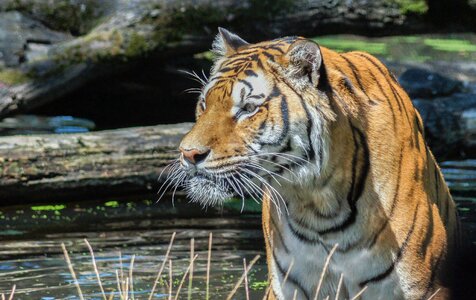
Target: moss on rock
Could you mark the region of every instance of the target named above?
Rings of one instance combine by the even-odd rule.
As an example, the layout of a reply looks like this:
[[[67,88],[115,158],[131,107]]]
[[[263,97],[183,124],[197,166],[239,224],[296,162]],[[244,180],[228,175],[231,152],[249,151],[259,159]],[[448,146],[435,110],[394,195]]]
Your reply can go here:
[[[79,35],[84,34],[97,24],[96,20],[102,15],[104,3],[99,0],[80,0],[76,1],[64,0],[55,0],[52,4],[51,1],[19,0],[7,0],[0,8],[7,11],[14,10],[24,12],[40,20],[48,26],[53,29],[70,32],[74,35]]]
[[[16,85],[24,83],[30,80],[31,79],[29,75],[17,69],[6,68],[4,69],[0,69],[0,82],[2,82],[8,85]]]

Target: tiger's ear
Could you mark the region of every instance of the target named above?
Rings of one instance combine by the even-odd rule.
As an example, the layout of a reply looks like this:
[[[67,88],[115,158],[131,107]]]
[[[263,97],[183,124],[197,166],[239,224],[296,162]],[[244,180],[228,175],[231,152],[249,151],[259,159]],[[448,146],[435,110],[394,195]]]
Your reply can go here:
[[[287,75],[292,77],[290,78],[301,83],[305,80],[309,82],[312,86],[317,87],[320,75],[320,69],[322,62],[322,57],[320,48],[316,43],[310,40],[298,40],[290,46],[286,54],[288,60]]]
[[[217,27],[219,32],[216,37],[212,45],[212,50],[216,55],[223,56],[229,56],[237,52],[238,48],[245,45],[250,44],[244,40],[237,35],[223,28]]]

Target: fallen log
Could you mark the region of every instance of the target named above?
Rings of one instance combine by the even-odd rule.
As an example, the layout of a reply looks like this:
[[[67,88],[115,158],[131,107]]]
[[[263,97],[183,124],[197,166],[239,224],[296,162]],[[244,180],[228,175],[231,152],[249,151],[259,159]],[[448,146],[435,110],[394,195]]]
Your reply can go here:
[[[181,138],[192,127],[190,122],[180,124],[130,128],[65,135],[56,134],[42,135],[0,137],[0,202],[15,201],[37,201],[51,199],[88,199],[121,195],[146,194],[155,193],[159,187],[158,177],[163,168],[173,159],[177,157],[177,147]],[[449,97],[443,97],[430,100],[415,100],[415,105],[423,117],[427,141],[438,160],[466,157],[476,157],[476,95],[466,94],[456,94]]]
[[[57,134],[45,135],[0,137],[0,202],[25,202],[58,199],[80,199],[132,194],[156,193],[158,189],[158,176],[165,166],[177,156],[175,151],[181,138],[191,127],[190,123],[103,131],[81,134],[61,135]]]

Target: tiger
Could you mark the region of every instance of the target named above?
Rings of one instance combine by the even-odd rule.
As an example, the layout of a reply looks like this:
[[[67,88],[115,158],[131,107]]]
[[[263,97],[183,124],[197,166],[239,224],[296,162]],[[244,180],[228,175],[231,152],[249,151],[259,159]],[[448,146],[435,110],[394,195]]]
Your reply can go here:
[[[382,62],[368,53],[356,51],[341,53],[328,49],[309,39],[293,36],[251,44],[228,30],[220,28],[211,48],[215,56],[209,77],[202,79],[196,110],[196,123],[180,142],[178,164],[173,175],[177,186],[182,186],[190,200],[206,206],[221,205],[230,197],[252,198],[262,203],[262,224],[270,289],[266,299],[323,299],[330,296],[346,299],[356,296],[366,299],[447,299],[452,295],[446,279],[451,259],[460,241],[460,227],[455,204],[435,159],[425,141],[423,122],[407,94]]]

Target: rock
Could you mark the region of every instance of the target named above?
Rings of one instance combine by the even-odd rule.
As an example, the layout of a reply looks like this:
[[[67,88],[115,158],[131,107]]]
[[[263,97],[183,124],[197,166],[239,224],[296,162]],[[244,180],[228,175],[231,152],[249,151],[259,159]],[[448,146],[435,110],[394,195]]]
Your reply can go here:
[[[433,98],[439,96],[446,96],[461,91],[463,86],[462,82],[448,78],[437,73],[417,68],[410,68],[400,75],[399,79],[398,79],[403,88],[407,91],[411,98]]]
[[[18,12],[12,11],[7,12],[0,12],[0,65],[7,67],[16,67],[25,62],[28,56],[31,58],[46,54],[48,48],[57,43],[72,39],[70,35],[65,33],[54,31],[45,26],[41,23]]]
[[[425,139],[438,160],[442,160],[460,157],[476,157],[476,94],[457,93],[453,95],[444,97],[439,97],[432,99],[414,99],[413,104],[421,115],[424,123],[425,131]]]

